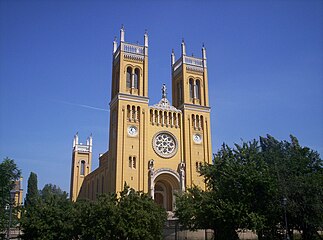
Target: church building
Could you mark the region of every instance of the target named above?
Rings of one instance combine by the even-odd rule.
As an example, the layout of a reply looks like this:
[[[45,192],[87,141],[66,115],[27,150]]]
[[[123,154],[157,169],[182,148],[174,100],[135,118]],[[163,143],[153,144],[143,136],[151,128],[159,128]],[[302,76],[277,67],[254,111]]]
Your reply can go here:
[[[204,189],[205,185],[198,171],[202,163],[212,163],[212,158],[210,122],[210,110],[208,94],[208,84],[206,51],[203,45],[201,58],[186,55],[186,48],[184,40],[181,44],[181,55],[177,60],[173,51],[171,55],[172,84],[171,88],[172,102],[167,99],[167,90],[165,85],[162,86],[160,102],[149,106],[148,81],[148,34],[144,33],[144,44],[141,45],[125,42],[125,31],[123,26],[120,31],[120,43],[114,40],[113,49],[110,113],[109,150],[99,157],[99,167],[91,171],[92,151],[92,135],[88,139],[85,145],[78,142],[78,134],[74,137],[72,161],[70,197],[73,202],[79,198],[95,200],[99,194],[122,191],[125,183],[135,190],[148,193],[154,200],[168,211],[173,211],[175,203],[175,193],[185,191],[185,189],[197,185]]]

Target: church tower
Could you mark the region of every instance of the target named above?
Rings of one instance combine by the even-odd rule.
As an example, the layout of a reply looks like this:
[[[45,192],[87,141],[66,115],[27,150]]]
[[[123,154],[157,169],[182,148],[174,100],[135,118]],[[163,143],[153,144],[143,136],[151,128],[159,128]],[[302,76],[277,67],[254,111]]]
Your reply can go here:
[[[183,131],[184,144],[183,145],[184,159],[186,166],[186,181],[187,187],[192,187],[193,184],[201,186],[203,185],[203,180],[199,175],[198,171],[202,163],[212,163],[211,135],[210,128],[210,111],[208,93],[208,80],[207,71],[206,50],[203,44],[202,49],[202,57],[200,58],[186,55],[186,48],[184,39],[181,44],[181,56],[175,63],[175,55],[173,50],[171,55],[172,77],[172,97],[173,105],[182,111]]]
[[[125,30],[123,26],[120,31],[120,40],[119,47],[116,38],[113,43],[112,78],[112,87],[110,107],[110,124],[109,147],[109,172],[111,172],[108,182],[110,191],[118,192],[122,190],[125,182],[135,189],[143,189],[144,163],[144,143],[146,139],[145,123],[146,124],[148,104],[148,35],[145,31],[144,38],[144,45],[142,45],[125,42]]]
[[[85,177],[91,172],[92,150],[92,136],[88,137],[85,146],[81,143],[79,143],[78,133],[74,136],[73,145],[72,162],[71,175],[70,194],[70,198],[72,201],[76,201],[76,198],[77,199]]]

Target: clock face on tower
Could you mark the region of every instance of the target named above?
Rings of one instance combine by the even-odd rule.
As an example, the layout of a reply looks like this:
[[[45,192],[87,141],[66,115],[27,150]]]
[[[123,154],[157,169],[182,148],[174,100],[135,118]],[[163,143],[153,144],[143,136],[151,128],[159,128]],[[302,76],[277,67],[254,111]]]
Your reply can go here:
[[[128,127],[128,134],[131,136],[136,136],[138,133],[138,128],[135,126],[132,125]]]
[[[193,141],[198,144],[200,144],[202,141],[202,136],[199,134],[194,134],[193,137]]]
[[[152,142],[154,150],[158,155],[164,158],[169,158],[175,155],[177,151],[177,140],[175,136],[168,132],[164,131],[156,134],[153,138],[153,142]]]

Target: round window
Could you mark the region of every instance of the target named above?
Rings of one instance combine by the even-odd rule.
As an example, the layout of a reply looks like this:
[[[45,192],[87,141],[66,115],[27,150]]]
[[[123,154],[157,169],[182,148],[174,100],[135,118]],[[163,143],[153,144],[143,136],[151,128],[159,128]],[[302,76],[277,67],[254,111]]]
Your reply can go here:
[[[160,132],[156,134],[153,139],[153,147],[156,153],[160,156],[165,158],[169,158],[175,155],[177,151],[177,141],[174,135],[168,132]]]

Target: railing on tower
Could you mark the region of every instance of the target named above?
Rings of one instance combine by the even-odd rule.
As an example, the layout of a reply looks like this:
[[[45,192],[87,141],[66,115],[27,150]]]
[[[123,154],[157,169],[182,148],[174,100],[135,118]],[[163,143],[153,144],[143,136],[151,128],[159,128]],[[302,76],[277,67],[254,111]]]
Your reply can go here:
[[[203,59],[187,56],[183,56],[177,60],[174,64],[173,66],[173,70],[174,72],[182,66],[182,64],[185,64],[194,67],[191,69],[200,70],[198,71],[203,71],[203,67],[204,67],[203,63]]]
[[[198,58],[186,56],[183,56],[183,63],[195,66],[202,67],[203,67],[203,60]]]
[[[123,43],[122,46],[122,51],[126,52],[131,53],[137,54],[144,55],[144,48],[143,46],[139,46],[134,44],[127,43]]]

